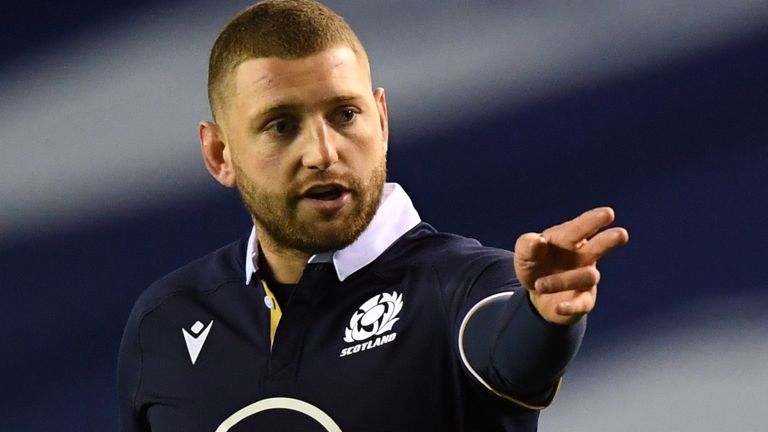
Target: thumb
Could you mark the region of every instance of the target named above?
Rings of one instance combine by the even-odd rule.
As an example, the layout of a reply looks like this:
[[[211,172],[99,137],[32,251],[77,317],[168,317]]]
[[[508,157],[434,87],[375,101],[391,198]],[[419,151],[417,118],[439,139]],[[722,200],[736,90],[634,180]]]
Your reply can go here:
[[[543,258],[546,254],[548,247],[548,242],[541,234],[532,232],[521,235],[517,240],[515,246],[515,261],[532,262],[536,262]]]
[[[520,236],[517,240],[515,245],[514,262],[515,270],[518,278],[523,285],[529,289],[533,289],[535,280],[538,276],[535,272],[537,266],[547,254],[549,245],[546,239],[538,233],[527,233]]]

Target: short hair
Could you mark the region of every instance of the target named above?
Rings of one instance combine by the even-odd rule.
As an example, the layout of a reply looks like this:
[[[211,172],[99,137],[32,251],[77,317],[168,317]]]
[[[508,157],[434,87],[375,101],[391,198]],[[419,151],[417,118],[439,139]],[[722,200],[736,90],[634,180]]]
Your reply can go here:
[[[234,71],[243,61],[253,58],[274,57],[289,59],[305,57],[336,46],[347,46],[367,62],[367,56],[358,38],[344,19],[329,8],[313,0],[265,0],[247,8],[234,17],[224,28],[214,43],[209,60],[208,91],[209,102],[214,119],[223,109],[228,86]]]

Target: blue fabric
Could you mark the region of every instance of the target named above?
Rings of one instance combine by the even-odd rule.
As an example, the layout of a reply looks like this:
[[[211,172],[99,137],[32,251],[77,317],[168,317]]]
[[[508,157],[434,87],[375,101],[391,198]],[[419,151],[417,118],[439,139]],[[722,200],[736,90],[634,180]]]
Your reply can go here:
[[[559,325],[546,322],[535,309],[525,289],[519,288],[513,296],[492,301],[480,308],[467,323],[464,339],[464,347],[470,364],[497,391],[518,398],[532,405],[548,405],[554,395],[555,385],[578,350],[586,328],[586,317],[571,325]]]
[[[341,282],[329,264],[309,264],[285,308],[271,348],[269,334],[269,311],[264,305],[259,275],[245,284],[245,238],[188,265],[153,284],[138,300],[125,330],[119,362],[120,431],[213,431],[234,413],[254,403],[276,397],[296,399],[313,405],[332,418],[345,431],[497,431],[535,431],[539,412],[516,405],[491,393],[469,373],[459,355],[458,338],[460,324],[472,306],[486,297],[519,288],[513,272],[510,252],[481,246],[477,241],[436,231],[423,222],[403,236],[373,262]],[[517,342],[541,347],[558,341],[532,312],[516,309],[500,316],[510,325],[501,325],[498,347],[491,344],[484,349],[501,354]],[[319,425],[306,415],[281,408],[244,417],[232,430],[315,430]],[[528,397],[531,389],[551,388],[551,369],[539,369],[536,359],[527,359],[533,377],[542,377],[543,382],[518,383],[514,373],[500,373],[500,384],[512,390],[524,390],[516,397]],[[197,321],[211,329],[193,365],[182,332],[193,332]],[[381,333],[365,335],[381,321]],[[496,370],[509,366],[495,360]]]

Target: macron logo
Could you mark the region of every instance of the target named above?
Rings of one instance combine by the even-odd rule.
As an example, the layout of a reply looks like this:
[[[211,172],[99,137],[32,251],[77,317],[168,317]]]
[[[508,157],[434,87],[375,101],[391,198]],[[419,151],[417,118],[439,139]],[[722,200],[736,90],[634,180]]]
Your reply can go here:
[[[192,335],[186,329],[182,328],[183,334],[190,357],[192,364],[194,365],[198,357],[204,343],[212,327],[213,322],[212,319],[206,327],[198,320],[191,328]]]

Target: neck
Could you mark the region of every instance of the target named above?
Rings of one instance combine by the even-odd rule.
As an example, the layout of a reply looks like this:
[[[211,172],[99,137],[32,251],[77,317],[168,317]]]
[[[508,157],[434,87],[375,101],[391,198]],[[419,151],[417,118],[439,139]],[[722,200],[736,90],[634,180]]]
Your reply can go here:
[[[284,284],[294,284],[298,282],[302,275],[310,255],[293,249],[283,248],[278,245],[262,231],[257,228],[257,235],[265,263],[269,266],[269,269],[276,282]]]

